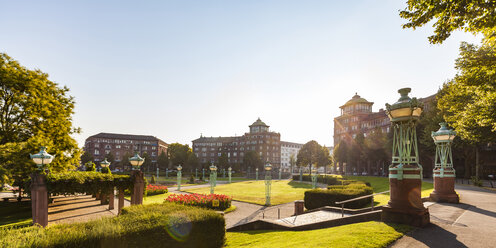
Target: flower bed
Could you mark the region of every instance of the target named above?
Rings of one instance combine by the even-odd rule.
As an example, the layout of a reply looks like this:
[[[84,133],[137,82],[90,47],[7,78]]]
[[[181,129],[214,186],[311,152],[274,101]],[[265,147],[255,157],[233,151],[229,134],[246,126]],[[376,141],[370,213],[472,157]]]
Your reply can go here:
[[[167,186],[158,185],[154,185],[148,184],[146,188],[147,195],[150,196],[154,195],[163,194],[168,192],[168,190]]]
[[[172,202],[179,203],[185,205],[192,206],[196,206],[210,209],[221,210],[225,210],[231,206],[232,197],[224,195],[216,194],[171,194],[164,202]]]

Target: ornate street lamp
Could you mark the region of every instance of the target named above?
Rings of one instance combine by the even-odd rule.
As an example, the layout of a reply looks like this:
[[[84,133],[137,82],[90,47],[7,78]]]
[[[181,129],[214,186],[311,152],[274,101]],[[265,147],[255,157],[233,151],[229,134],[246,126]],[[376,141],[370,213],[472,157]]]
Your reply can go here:
[[[316,188],[317,178],[317,171],[315,166],[311,165],[311,170],[312,174],[311,178],[312,182],[312,189],[315,189]]]
[[[265,196],[266,200],[265,202],[265,206],[269,206],[271,205],[270,201],[271,195],[271,172],[272,166],[268,161],[264,167],[265,171]]]
[[[232,169],[230,166],[228,169],[228,173],[229,183],[231,183]]]
[[[178,165],[177,170],[178,171],[177,174],[177,190],[180,191],[181,189],[181,182],[182,170],[182,166],[180,165]]]
[[[282,174],[281,166],[279,166],[279,170],[278,173],[279,171],[278,175],[279,173],[278,177],[279,175],[279,180],[281,180]]]
[[[385,222],[396,222],[408,224],[414,226],[426,226],[429,222],[429,212],[423,205],[421,197],[422,167],[419,163],[419,158],[417,144],[416,125],[422,112],[423,104],[415,98],[409,98],[408,93],[412,90],[409,88],[403,88],[397,91],[402,95],[397,102],[391,105],[386,104],[387,113],[390,119],[394,132],[392,152],[392,163],[389,167],[390,195],[390,201],[383,209],[381,219]]]
[[[112,162],[107,161],[107,158],[105,158],[104,161],[100,162],[100,165],[102,169],[100,171],[104,173],[108,173],[110,172],[109,167],[111,163]],[[105,168],[107,169],[104,169]]]
[[[198,170],[199,169],[195,168],[195,179],[198,179]]]
[[[223,169],[223,178],[227,177],[226,176],[226,171],[224,167]]]
[[[260,169],[256,168],[256,181],[258,181],[258,174],[259,170]]]
[[[37,166],[39,171],[42,171],[45,164],[46,165],[47,165],[53,161],[54,156],[47,153],[46,151],[46,147],[42,146],[40,148],[40,152],[36,154],[30,154],[30,158],[34,161]]]
[[[156,174],[157,182],[159,178],[159,167],[157,167]]]
[[[438,131],[430,133],[436,146],[435,163],[435,168],[433,169],[434,183],[434,190],[429,197],[437,202],[442,202],[459,203],[459,198],[454,189],[455,178],[456,176],[455,171],[453,167],[451,145],[456,135],[456,132],[447,128],[446,123],[442,122]]]
[[[210,187],[210,194],[214,194],[214,189],[216,185],[216,173],[217,167],[212,163],[210,167],[210,181],[209,179]]]
[[[205,168],[202,168],[202,179],[205,180],[206,180],[205,177]]]
[[[166,168],[166,178],[168,178],[168,168]]]
[[[132,170],[139,170],[139,167],[143,164],[145,159],[139,156],[138,151],[137,153],[136,151],[134,156],[129,158],[129,162],[130,162],[132,166]]]
[[[303,172],[301,167],[300,165],[299,172],[299,181],[302,182],[302,180]]]

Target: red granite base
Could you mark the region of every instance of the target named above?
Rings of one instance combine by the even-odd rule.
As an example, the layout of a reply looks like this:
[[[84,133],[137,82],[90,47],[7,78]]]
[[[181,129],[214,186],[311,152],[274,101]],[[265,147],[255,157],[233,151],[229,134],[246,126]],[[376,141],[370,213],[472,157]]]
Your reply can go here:
[[[427,226],[430,222],[430,216],[428,210],[424,208],[419,210],[415,209],[394,209],[387,205],[383,207],[381,217],[381,221],[384,222],[396,223],[405,224],[417,227],[423,227]]]

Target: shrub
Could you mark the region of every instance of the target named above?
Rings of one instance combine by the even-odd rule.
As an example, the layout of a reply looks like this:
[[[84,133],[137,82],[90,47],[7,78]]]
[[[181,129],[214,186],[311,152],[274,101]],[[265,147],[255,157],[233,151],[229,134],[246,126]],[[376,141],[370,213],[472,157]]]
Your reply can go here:
[[[310,190],[305,192],[304,200],[305,208],[309,209],[309,210],[321,207],[328,206],[341,206],[334,203],[337,202],[347,200],[362,196],[373,194],[372,188],[363,184],[350,184],[348,185],[340,185],[328,186],[328,189],[318,189]],[[369,198],[359,200],[347,203],[344,206],[347,208],[353,208],[353,209],[365,207],[372,200]]]
[[[0,229],[0,247],[8,248],[13,247],[120,247],[200,247],[222,247],[225,241],[225,219],[214,211],[168,203],[160,204],[140,205],[123,208],[121,215],[111,218],[104,218],[83,223],[54,225],[44,229],[36,226],[20,229]]]
[[[218,210],[225,210],[231,206],[232,197],[226,196],[227,195],[213,194],[172,194],[164,201],[169,202],[173,202],[183,204],[183,205],[194,206]],[[219,206],[215,207],[213,205],[214,201],[218,201]]]
[[[101,169],[101,173],[108,174],[112,174],[110,169],[108,167],[104,167]]]
[[[150,196],[154,195],[163,194],[168,192],[168,190],[167,186],[156,185],[148,184],[146,188],[147,195]]]
[[[189,179],[189,183],[192,184],[196,183],[195,182],[195,176],[194,178],[193,174],[191,174]]]
[[[156,184],[156,179],[155,175],[152,175],[150,180],[150,184]]]
[[[482,180],[475,176],[472,176],[470,180],[471,180],[474,186],[482,187],[483,183]]]
[[[337,177],[330,175],[317,175],[317,182],[320,183],[331,185],[341,184],[340,183]],[[311,175],[307,174],[303,174],[302,177],[302,181],[306,181],[311,182]],[[297,175],[293,175],[293,180],[298,181],[299,181],[299,174]]]

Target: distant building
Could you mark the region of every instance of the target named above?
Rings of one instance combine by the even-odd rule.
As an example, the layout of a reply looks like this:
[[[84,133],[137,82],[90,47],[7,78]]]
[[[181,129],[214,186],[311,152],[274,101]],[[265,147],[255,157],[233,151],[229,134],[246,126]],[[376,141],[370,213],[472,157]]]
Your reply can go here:
[[[246,133],[242,136],[222,137],[208,137],[200,136],[200,138],[193,140],[193,151],[199,159],[201,163],[218,162],[218,158],[225,152],[228,157],[228,162],[234,164],[242,164],[245,153],[249,151],[256,151],[264,162],[269,161],[274,167],[279,167],[281,158],[280,139],[280,134],[269,130],[269,126],[267,125],[258,118],[253,124],[249,126],[250,132]]]
[[[165,142],[153,136],[143,135],[117,134],[113,133],[101,133],[88,137],[85,142],[84,151],[90,154],[94,157],[94,162],[98,165],[100,161],[103,161],[111,152],[114,157],[116,163],[120,162],[124,155],[126,154],[133,156],[135,152],[139,152],[141,157],[145,152],[150,156],[152,164],[156,164],[158,155],[162,152],[167,153],[168,144]]]
[[[291,168],[290,159],[291,161],[291,156],[293,156],[295,161],[296,162],[298,151],[302,148],[303,144],[281,141],[281,168],[282,168],[284,172],[289,172]]]

